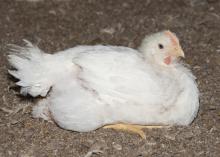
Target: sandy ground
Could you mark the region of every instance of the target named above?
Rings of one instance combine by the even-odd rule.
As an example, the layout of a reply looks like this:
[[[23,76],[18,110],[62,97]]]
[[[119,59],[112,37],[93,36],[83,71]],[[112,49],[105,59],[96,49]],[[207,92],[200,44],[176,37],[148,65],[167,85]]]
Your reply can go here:
[[[184,156],[202,156],[215,157],[220,156],[220,1],[216,0],[190,0],[181,1],[175,0],[129,0],[125,1],[121,0],[62,0],[0,0],[0,7],[0,113],[0,156],[5,157],[9,156],[24,157],[64,156],[77,157],[89,156],[96,157],[102,156],[111,157],[146,157],[153,156],[157,157]],[[136,48],[139,44],[142,38],[147,34],[159,31],[160,30],[169,29],[175,32],[179,37],[184,50],[186,54],[186,61],[190,66],[197,78],[200,92],[200,102],[201,106],[198,116],[190,127],[173,127],[165,129],[154,129],[145,131],[147,137],[146,141],[133,134],[101,129],[88,133],[78,133],[64,130],[53,124],[39,119],[33,119],[30,114],[32,106],[37,102],[31,98],[26,98],[19,96],[18,88],[14,85],[14,80],[7,75],[8,64],[6,60],[7,44],[11,43],[22,44],[22,39],[27,39],[39,45],[39,47],[50,53],[81,44],[110,44],[127,46]]]

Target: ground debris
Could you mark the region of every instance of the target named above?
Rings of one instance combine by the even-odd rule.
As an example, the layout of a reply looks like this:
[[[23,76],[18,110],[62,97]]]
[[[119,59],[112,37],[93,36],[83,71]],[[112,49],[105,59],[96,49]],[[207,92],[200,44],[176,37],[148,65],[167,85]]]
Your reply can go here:
[[[84,157],[90,157],[94,154],[103,154],[103,151],[102,150],[94,149],[96,150],[92,150],[87,153]]]

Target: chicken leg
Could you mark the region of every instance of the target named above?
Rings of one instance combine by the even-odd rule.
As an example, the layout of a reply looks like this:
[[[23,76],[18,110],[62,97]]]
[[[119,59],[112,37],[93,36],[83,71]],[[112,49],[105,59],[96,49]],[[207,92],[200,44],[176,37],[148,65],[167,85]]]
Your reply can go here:
[[[146,139],[146,136],[143,130],[143,129],[148,128],[146,129],[161,128],[165,128],[169,126],[152,125],[147,126],[143,125],[127,124],[120,123],[118,124],[107,125],[102,128],[107,129],[112,129],[126,131],[131,132],[137,134],[141,136],[141,138]]]

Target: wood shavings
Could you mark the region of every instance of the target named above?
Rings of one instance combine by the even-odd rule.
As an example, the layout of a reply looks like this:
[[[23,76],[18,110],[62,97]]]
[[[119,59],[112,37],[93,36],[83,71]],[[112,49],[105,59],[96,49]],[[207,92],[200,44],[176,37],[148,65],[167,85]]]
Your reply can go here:
[[[13,112],[13,110],[3,107],[1,108],[0,108],[2,111],[8,114],[12,114]]]
[[[92,150],[87,153],[84,157],[90,157],[94,154],[103,154],[103,151],[102,151],[98,149],[94,150]]]
[[[112,35],[115,33],[115,29],[113,28],[104,28],[103,30],[102,28],[100,32],[103,33],[109,34]]]

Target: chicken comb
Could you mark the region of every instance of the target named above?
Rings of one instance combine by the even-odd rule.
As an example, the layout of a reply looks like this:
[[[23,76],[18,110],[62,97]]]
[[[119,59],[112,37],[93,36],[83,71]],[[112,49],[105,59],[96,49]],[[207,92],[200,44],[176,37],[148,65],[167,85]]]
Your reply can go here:
[[[178,45],[179,43],[179,41],[175,34],[168,30],[166,32],[165,30],[165,35],[169,37],[173,45]]]

